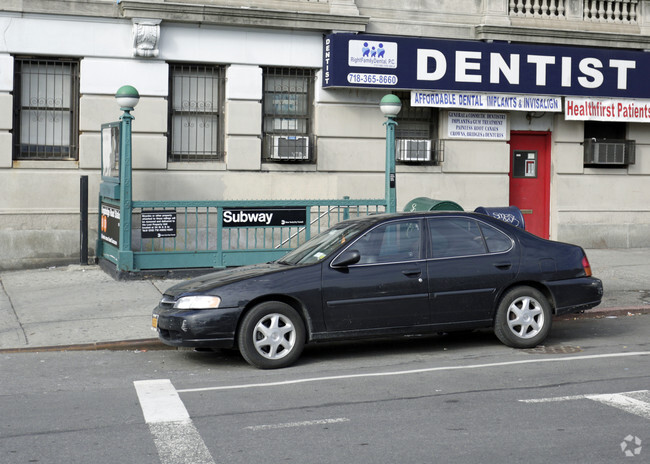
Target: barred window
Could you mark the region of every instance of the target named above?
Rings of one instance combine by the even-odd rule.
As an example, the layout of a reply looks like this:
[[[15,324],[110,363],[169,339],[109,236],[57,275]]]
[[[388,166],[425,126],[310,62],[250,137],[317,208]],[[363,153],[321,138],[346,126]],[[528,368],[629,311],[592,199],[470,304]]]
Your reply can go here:
[[[270,68],[265,68],[263,72],[263,131],[264,135],[263,152],[263,159],[267,161],[309,161],[313,159],[312,153],[311,130],[314,72],[310,69]]]
[[[410,102],[410,92],[395,92],[402,104],[401,110],[395,119],[398,124],[396,128],[396,161],[404,163],[438,163],[442,161],[441,154],[441,142],[436,139],[438,120],[437,121],[438,112],[436,108],[426,107],[411,107]]]
[[[223,149],[223,131],[224,73],[223,67],[213,66],[175,64],[170,66],[169,138],[169,161],[207,161],[222,160],[224,156]]]
[[[18,160],[78,160],[78,109],[79,93],[78,62],[74,60],[25,58],[16,57],[15,64],[13,159]]]

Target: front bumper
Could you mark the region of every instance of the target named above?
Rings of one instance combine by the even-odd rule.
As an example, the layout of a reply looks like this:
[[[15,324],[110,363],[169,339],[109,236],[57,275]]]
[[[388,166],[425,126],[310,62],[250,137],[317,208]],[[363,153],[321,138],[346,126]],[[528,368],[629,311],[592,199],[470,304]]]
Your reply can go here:
[[[163,343],[171,346],[227,348],[234,346],[236,329],[241,312],[241,308],[225,308],[198,310],[181,310],[166,308],[159,306],[152,312],[159,338]]]

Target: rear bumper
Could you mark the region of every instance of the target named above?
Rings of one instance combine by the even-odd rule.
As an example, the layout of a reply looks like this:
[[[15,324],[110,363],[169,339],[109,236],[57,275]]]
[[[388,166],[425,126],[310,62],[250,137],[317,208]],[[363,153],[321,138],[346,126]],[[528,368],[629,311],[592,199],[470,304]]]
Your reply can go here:
[[[554,304],[554,315],[560,315],[578,312],[590,309],[597,306],[601,303],[603,294],[603,286],[601,280],[593,277],[584,277],[580,278],[551,282],[545,282],[553,296]]]

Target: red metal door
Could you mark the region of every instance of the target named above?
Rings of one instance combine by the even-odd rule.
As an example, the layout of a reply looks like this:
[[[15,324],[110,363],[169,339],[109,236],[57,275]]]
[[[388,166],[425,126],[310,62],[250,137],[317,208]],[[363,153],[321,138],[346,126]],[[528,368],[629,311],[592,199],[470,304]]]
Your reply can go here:
[[[510,143],[510,205],[519,207],[523,214],[527,231],[544,238],[549,238],[550,184],[550,132],[512,132]]]

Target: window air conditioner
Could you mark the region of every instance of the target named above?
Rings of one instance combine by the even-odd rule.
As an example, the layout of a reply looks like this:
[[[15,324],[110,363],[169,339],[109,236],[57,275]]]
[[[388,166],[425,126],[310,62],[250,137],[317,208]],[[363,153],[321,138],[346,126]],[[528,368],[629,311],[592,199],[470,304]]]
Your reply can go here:
[[[422,139],[397,139],[397,148],[396,159],[400,161],[413,161],[424,162],[431,161],[431,141]]]
[[[608,140],[591,138],[593,139],[585,139],[584,144],[584,164],[613,165],[626,165],[635,163],[635,141],[631,140]]]
[[[309,160],[309,138],[305,136],[273,136],[273,142],[272,159],[285,160]]]

